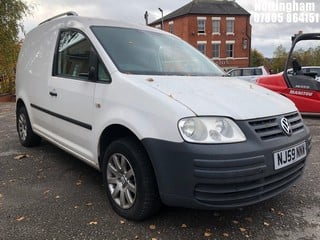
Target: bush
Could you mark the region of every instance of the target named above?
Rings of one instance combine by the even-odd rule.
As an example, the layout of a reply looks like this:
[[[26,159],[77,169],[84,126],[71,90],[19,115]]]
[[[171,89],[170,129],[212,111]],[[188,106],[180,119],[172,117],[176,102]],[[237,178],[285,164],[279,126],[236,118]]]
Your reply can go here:
[[[30,13],[30,7],[25,4],[23,0],[1,0],[0,9],[0,94],[7,93],[14,94],[15,90],[15,73],[14,73],[19,51],[20,45],[18,37],[19,31],[23,31],[23,26],[22,21],[23,17]]]

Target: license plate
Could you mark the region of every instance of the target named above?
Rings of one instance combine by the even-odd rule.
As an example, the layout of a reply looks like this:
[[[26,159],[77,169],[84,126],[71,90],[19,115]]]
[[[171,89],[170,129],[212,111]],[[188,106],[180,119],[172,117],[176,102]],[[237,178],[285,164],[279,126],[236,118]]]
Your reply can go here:
[[[275,170],[277,170],[292,164],[302,159],[307,156],[306,142],[304,142],[294,146],[284,149],[280,151],[274,152],[274,166]]]

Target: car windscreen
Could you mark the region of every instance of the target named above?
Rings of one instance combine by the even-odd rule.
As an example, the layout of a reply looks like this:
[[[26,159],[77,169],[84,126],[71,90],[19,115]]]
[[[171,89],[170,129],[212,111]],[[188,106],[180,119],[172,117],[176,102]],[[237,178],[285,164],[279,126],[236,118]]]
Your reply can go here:
[[[127,28],[99,26],[92,26],[91,29],[120,72],[124,73],[133,74],[160,75],[180,75],[184,76],[188,75],[197,76],[221,76],[225,74],[222,70],[196,49],[180,39],[171,35],[157,32],[142,30]]]

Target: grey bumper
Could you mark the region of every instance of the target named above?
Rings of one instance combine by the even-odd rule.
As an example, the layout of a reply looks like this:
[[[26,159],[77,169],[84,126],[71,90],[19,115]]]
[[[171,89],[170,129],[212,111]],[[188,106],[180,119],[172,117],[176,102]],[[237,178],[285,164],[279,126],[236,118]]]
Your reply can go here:
[[[311,139],[309,129],[303,125],[302,120],[300,126],[291,137],[277,134],[270,138],[263,138],[249,122],[237,122],[247,136],[247,141],[242,143],[230,144],[212,145],[181,143],[175,143],[152,139],[144,139],[143,143],[148,153],[154,167],[160,194],[163,202],[168,205],[204,209],[223,209],[239,207],[253,204],[273,197],[284,191],[298,179],[302,175],[305,164],[306,158],[286,167],[276,170],[274,166],[273,153],[280,150],[305,141],[307,146],[307,152],[309,153],[311,146]]]

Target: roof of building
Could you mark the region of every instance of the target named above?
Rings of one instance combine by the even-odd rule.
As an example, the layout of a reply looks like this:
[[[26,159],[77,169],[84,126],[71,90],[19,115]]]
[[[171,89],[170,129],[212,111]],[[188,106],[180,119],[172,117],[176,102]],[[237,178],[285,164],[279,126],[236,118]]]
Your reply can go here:
[[[250,16],[250,13],[248,12],[233,0],[193,0],[187,4],[167,15],[163,17],[164,21],[175,19],[175,18],[190,14],[195,15],[195,14],[200,15],[246,15]],[[149,24],[152,25],[161,23],[162,19],[161,18]]]

